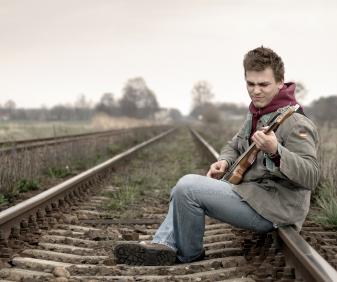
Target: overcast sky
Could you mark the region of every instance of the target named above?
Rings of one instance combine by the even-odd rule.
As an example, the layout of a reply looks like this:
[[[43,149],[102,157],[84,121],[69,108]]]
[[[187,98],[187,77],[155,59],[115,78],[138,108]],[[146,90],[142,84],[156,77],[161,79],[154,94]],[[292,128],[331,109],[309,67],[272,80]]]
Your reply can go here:
[[[35,107],[71,103],[82,93],[96,103],[104,92],[112,92],[118,98],[127,79],[142,75],[149,87],[156,93],[158,101],[162,107],[175,107],[187,115],[191,106],[191,88],[197,80],[207,80],[212,86],[216,101],[244,103],[248,105],[249,99],[244,83],[242,63],[243,55],[249,50],[262,45],[272,48],[284,59],[286,71],[286,80],[301,81],[309,90],[306,104],[321,96],[337,94],[337,1],[321,0],[281,0],[172,0],[168,1],[158,0],[0,0],[0,104],[11,98],[20,107]]]

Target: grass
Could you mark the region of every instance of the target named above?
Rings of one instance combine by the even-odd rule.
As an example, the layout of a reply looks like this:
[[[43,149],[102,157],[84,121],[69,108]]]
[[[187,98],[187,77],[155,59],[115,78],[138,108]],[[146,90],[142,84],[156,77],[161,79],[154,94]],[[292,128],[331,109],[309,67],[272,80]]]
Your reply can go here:
[[[156,123],[150,120],[145,120],[133,119],[124,117],[114,118],[102,114],[98,114],[88,121],[16,121],[0,121],[0,142],[18,140],[41,138],[69,135],[112,129],[128,128],[142,126],[150,126]]]
[[[320,209],[319,213],[314,215],[313,214],[313,219],[317,222],[321,224],[333,226],[337,227],[337,195],[336,188],[329,182],[325,182],[318,188],[318,192],[315,199],[316,203],[316,204]]]
[[[117,191],[113,193],[107,193],[106,196],[111,197],[105,207],[107,211],[113,213],[114,216],[127,217],[142,217],[144,212],[144,205],[151,206],[156,203],[168,203],[170,191],[180,177],[188,173],[195,173],[204,174],[209,163],[200,152],[192,141],[188,131],[185,129],[179,134],[172,135],[152,146],[144,149],[138,152],[136,158],[125,162],[122,165],[111,177],[111,182],[113,186],[118,187]]]
[[[23,179],[18,182],[17,188],[20,194],[21,193],[22,193],[30,191],[38,190],[39,188],[39,183],[35,180],[31,180]]]
[[[72,142],[61,143],[52,147],[39,147],[32,150],[25,150],[18,153],[14,150],[9,154],[1,154],[2,164],[0,168],[0,192],[7,202],[12,203],[19,194],[19,192],[30,191],[34,184],[27,181],[30,179],[35,179],[39,181],[39,185],[46,188],[51,184],[55,185],[55,180],[60,178],[60,181],[65,178],[76,174],[100,163],[110,158],[120,152],[157,134],[164,129],[156,128],[149,130],[137,130],[120,135],[102,136],[98,138],[94,138],[79,140]],[[20,188],[16,187],[19,182]],[[26,181],[22,183],[22,179]]]
[[[72,175],[72,172],[68,165],[64,167],[50,167],[46,169],[46,175],[53,178],[64,178],[70,175]]]
[[[0,205],[6,203],[7,201],[7,200],[3,194],[0,194]]]
[[[133,205],[137,200],[139,197],[140,193],[140,189],[136,188],[138,187],[134,185],[124,185],[123,189],[120,189],[114,193],[111,193],[107,194],[111,199],[107,205],[106,207],[109,209],[121,211],[122,210],[127,206]]]
[[[87,122],[45,122],[27,121],[29,122],[22,121],[18,122],[8,121],[0,121],[0,141],[8,141],[41,138],[58,136],[76,134],[93,131],[95,129]]]
[[[18,194],[26,193],[26,192],[38,190],[40,188],[40,184],[37,180],[29,179],[21,179],[14,185],[13,189],[0,193],[0,204],[11,203],[20,195]]]

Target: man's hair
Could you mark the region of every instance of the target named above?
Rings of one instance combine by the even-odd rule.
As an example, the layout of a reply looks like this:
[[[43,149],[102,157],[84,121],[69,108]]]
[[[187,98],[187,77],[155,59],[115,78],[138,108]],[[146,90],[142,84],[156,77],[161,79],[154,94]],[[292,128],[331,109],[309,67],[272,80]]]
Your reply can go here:
[[[275,81],[279,82],[284,80],[284,65],[281,57],[277,55],[274,51],[268,48],[261,46],[250,51],[245,55],[243,63],[245,74],[245,76],[247,71],[262,71],[269,67],[273,70]]]

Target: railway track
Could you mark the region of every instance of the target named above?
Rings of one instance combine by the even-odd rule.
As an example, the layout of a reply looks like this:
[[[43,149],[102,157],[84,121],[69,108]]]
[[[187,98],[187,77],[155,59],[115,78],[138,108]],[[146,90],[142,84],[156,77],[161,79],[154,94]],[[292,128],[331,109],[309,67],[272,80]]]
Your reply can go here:
[[[150,240],[167,212],[169,188],[176,180],[177,175],[181,176],[187,172],[204,173],[212,156],[201,155],[199,143],[193,143],[189,134],[181,129],[176,132],[168,131],[121,154],[33,198],[0,213],[0,252],[2,259],[0,278],[4,281],[229,281],[233,282],[274,281],[335,281],[336,273],[322,258],[310,256],[314,251],[306,255],[317,265],[324,280],[311,280],[299,272],[298,266],[290,261],[285,246],[278,243],[285,238],[276,240],[276,233],[261,236],[247,231],[237,229],[207,217],[204,244],[206,251],[206,259],[198,262],[168,266],[149,267],[120,265],[116,264],[112,253],[114,245],[121,241],[129,241]],[[139,170],[144,178],[152,176],[151,181],[152,189],[141,191],[138,201],[127,203],[128,207],[109,212],[104,208],[114,195],[123,192],[113,175],[124,176],[128,179],[128,174],[135,174],[137,182]],[[290,243],[286,241],[286,247],[294,243],[294,238],[289,238]],[[297,238],[296,245],[304,243]],[[171,157],[178,150],[177,157]],[[138,184],[144,180],[138,179]]]
[[[4,147],[0,147],[0,157],[1,161],[0,172],[0,199],[3,195],[6,201],[2,204],[0,202],[0,211],[29,197],[49,187],[53,186],[58,182],[75,175],[125,150],[130,147],[162,132],[168,129],[170,126],[154,126],[150,127],[142,127],[120,130],[114,130],[67,136],[62,136],[55,138],[48,138],[27,140],[12,142],[1,143]]]
[[[133,133],[144,130],[148,129],[150,127],[133,127],[135,128],[120,129],[116,129],[101,131],[92,132],[79,134],[59,136],[43,138],[39,138],[22,140],[17,140],[2,142],[0,142],[0,153],[9,153],[13,151],[13,150],[17,151],[28,150],[36,148],[56,145],[73,142],[81,141],[104,138],[110,138],[115,136]],[[152,128],[156,128],[162,129],[168,126],[154,126]]]

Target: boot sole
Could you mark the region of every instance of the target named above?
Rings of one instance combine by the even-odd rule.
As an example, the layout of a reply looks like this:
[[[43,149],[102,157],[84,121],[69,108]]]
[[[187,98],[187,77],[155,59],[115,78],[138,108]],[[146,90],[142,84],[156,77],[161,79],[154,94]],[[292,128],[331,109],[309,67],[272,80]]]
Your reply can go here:
[[[157,249],[145,246],[146,245],[128,243],[124,243],[115,247],[115,255],[117,264],[140,265],[154,266],[167,265],[173,265],[176,259],[176,255],[175,251],[169,249],[165,250],[161,249]]]

